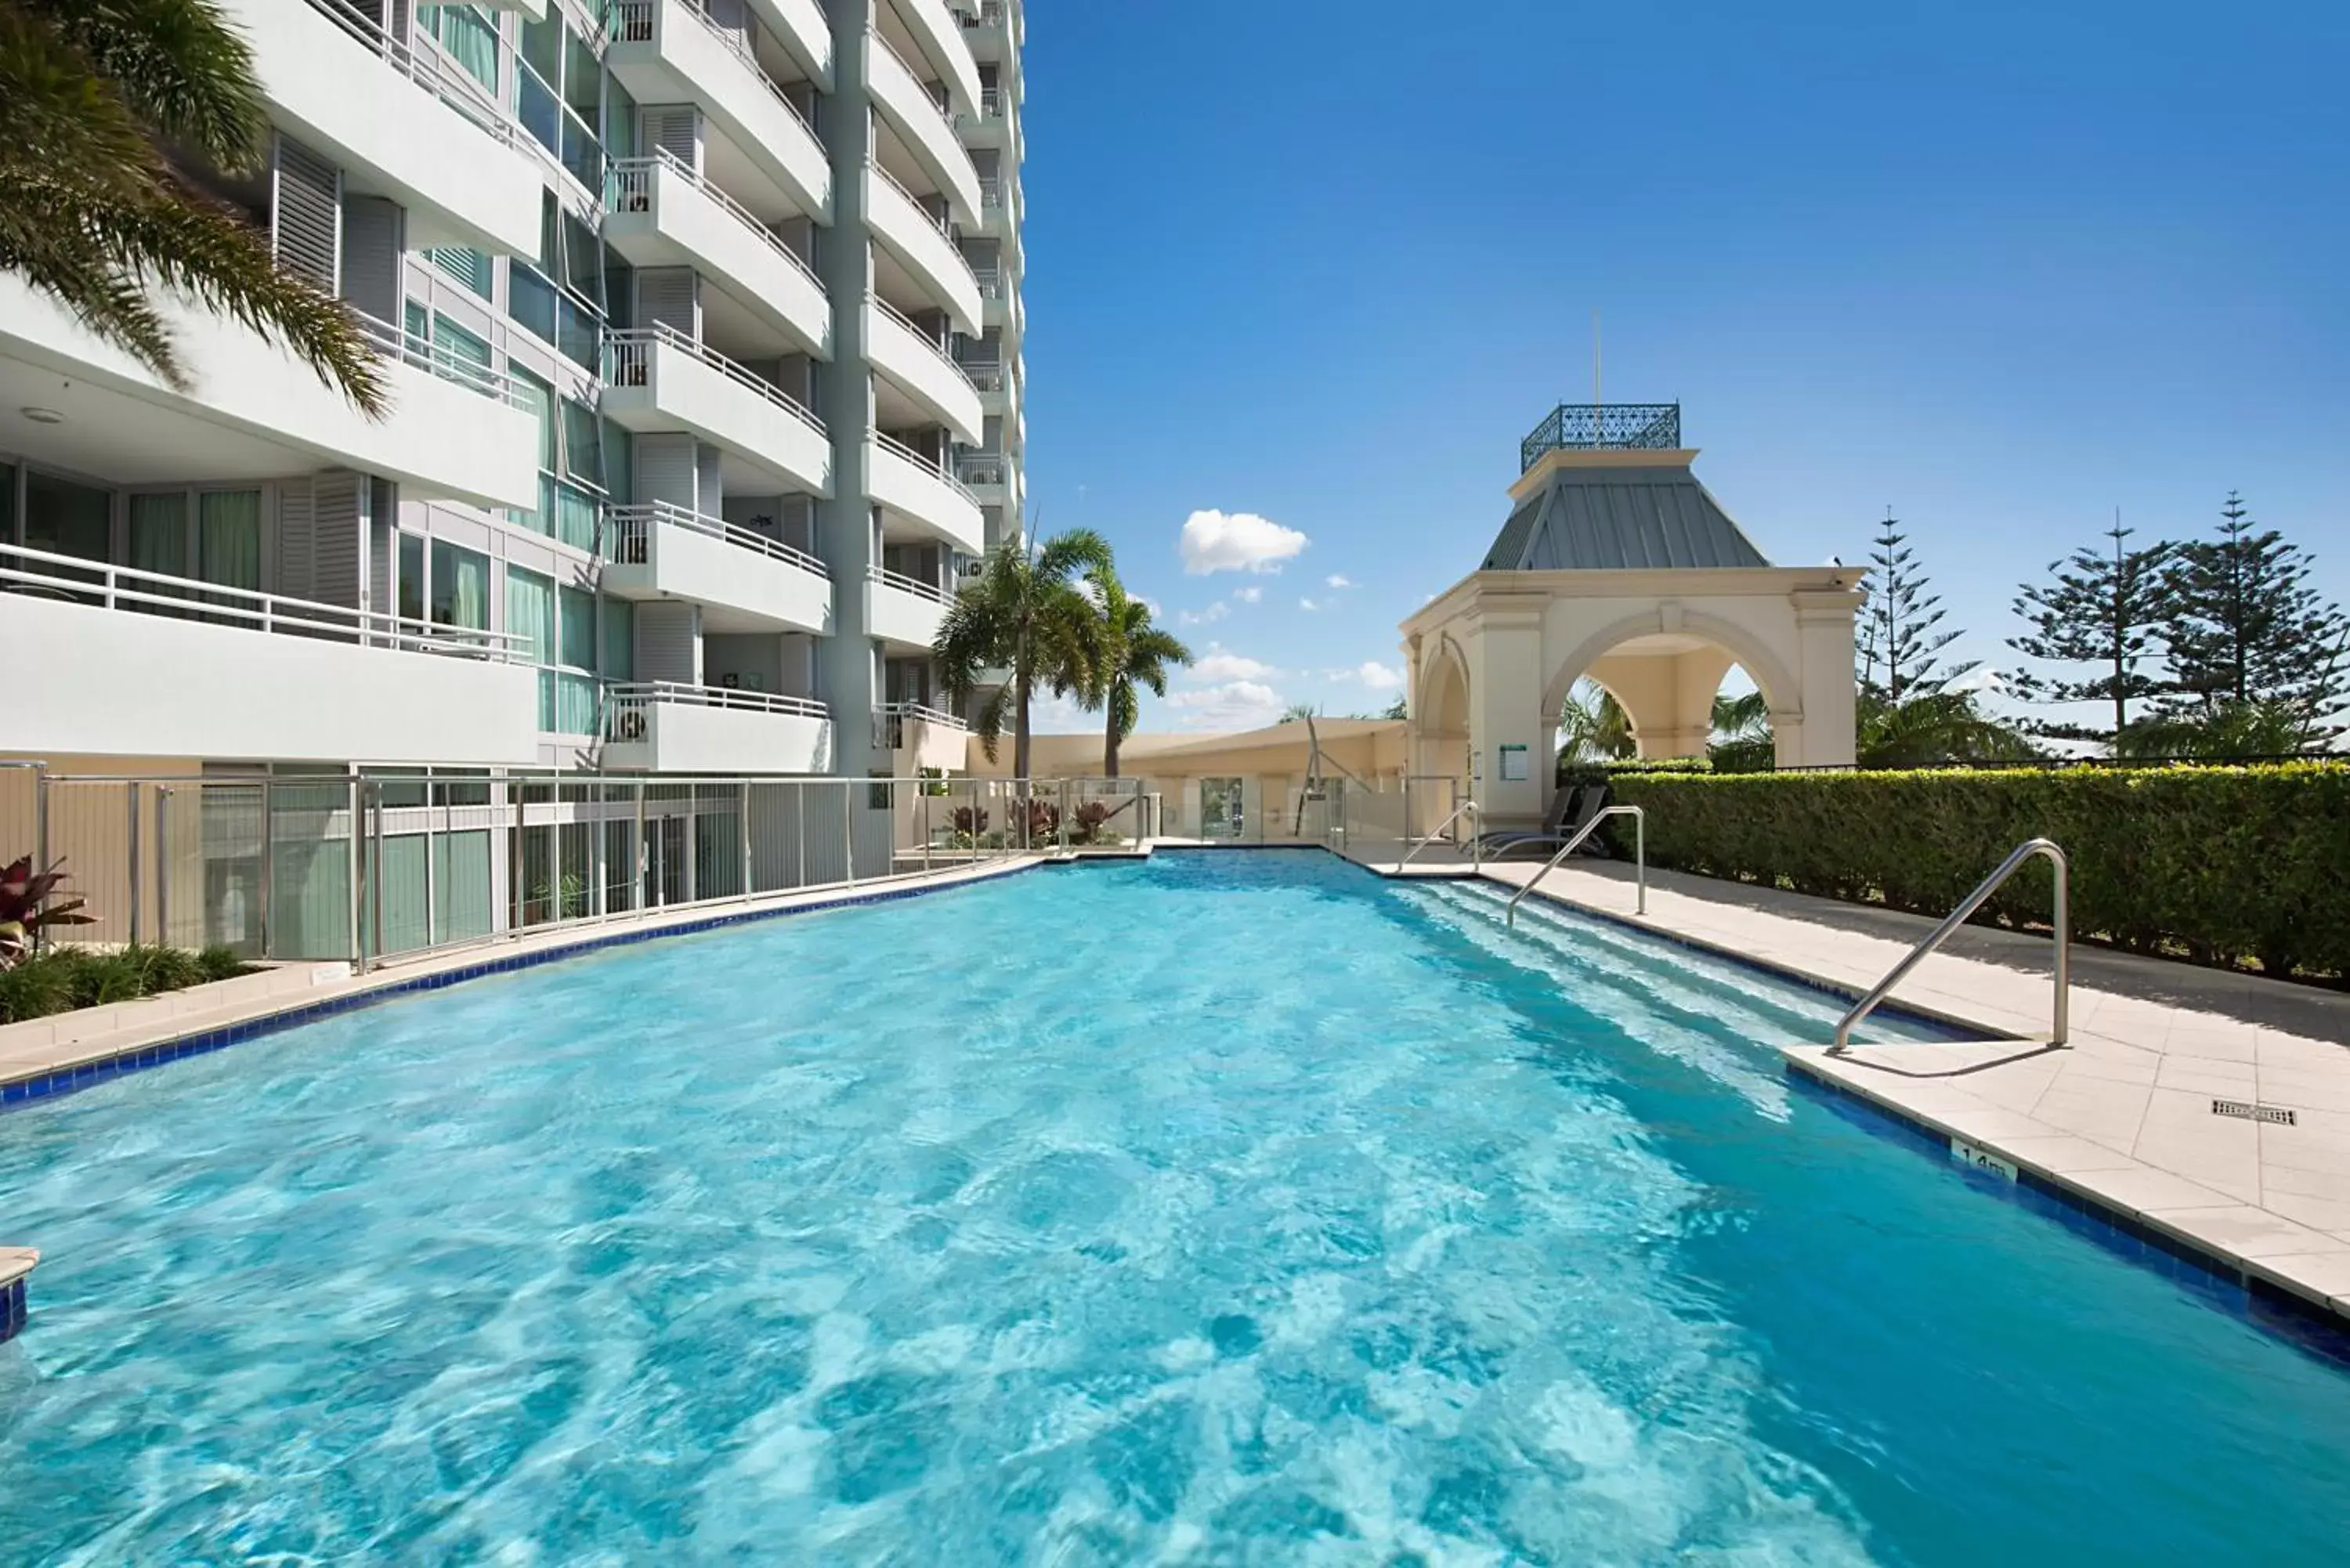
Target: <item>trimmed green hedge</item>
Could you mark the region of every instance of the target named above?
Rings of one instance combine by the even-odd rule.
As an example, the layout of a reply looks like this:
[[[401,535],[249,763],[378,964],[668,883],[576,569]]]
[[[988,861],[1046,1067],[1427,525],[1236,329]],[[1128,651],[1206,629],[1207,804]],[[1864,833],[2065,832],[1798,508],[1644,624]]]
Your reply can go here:
[[[1927,914],[1945,914],[2021,841],[2044,836],[2064,848],[2071,862],[2074,929],[2139,951],[2178,953],[2221,964],[2254,961],[2272,974],[2350,975],[2350,764],[2301,762],[2276,765],[1700,774],[1611,770],[1612,798],[1645,807],[1651,864]],[[2035,862],[1991,901],[1985,916],[2019,925],[2050,919],[2051,873]],[[1629,852],[1627,824],[1612,824],[1621,854]]]

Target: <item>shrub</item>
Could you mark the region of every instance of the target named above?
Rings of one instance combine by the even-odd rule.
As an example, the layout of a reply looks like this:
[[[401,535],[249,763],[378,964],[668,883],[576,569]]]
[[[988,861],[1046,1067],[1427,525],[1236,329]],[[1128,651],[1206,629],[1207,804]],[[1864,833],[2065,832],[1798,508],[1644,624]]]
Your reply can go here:
[[[57,945],[0,971],[0,1024],[132,1000],[249,972],[249,968],[226,946],[211,947],[198,952],[165,947],[141,945],[114,950]]]
[[[2185,951],[2208,962],[2257,961],[2268,972],[2339,975],[2350,971],[2350,765],[2331,762],[2255,766],[1718,774],[1611,771],[1613,798],[1646,808],[1648,859],[1656,865],[1928,914],[1946,914],[2021,841],[2043,836],[2064,847],[2070,860],[2074,929],[2139,951]],[[2048,922],[2053,879],[2038,864],[2021,872],[1986,907],[1985,917],[2017,924]],[[1621,850],[1628,847],[1628,827],[1620,821],[1611,826]]]

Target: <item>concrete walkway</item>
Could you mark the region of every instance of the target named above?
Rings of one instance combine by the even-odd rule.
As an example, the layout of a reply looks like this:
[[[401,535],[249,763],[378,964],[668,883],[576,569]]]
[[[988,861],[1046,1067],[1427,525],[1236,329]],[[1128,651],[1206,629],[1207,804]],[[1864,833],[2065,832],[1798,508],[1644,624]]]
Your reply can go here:
[[[2244,1273],[2350,1317],[2350,995],[2075,946],[2070,1048],[2049,1047],[2051,943],[2027,935],[1970,927],[1910,976],[1894,1000],[1997,1037],[1992,1043],[1861,1046],[1835,1058],[1822,1045],[1786,1051],[1791,1064],[2223,1261]],[[1876,983],[1935,922],[1918,917],[1674,873],[1651,872],[1647,918],[1635,916],[1630,867],[1583,860],[1544,877],[1535,894],[1858,993]],[[1484,877],[1515,888],[1534,877],[1538,862],[1487,865]]]

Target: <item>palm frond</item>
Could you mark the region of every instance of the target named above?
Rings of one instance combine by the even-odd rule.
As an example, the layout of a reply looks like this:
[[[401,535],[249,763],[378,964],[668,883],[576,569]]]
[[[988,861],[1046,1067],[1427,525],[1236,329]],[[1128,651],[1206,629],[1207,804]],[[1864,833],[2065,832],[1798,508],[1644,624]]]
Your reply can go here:
[[[15,5],[47,20],[59,36],[74,44],[117,88],[130,108],[166,140],[185,147],[229,174],[247,172],[258,166],[269,127],[249,45],[208,0],[14,0]]]

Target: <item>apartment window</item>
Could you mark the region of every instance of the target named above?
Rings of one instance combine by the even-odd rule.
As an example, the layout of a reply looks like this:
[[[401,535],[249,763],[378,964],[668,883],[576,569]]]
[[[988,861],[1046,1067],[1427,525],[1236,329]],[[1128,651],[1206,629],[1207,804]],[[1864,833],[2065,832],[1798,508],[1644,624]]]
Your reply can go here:
[[[523,21],[516,106],[521,123],[583,186],[601,196],[603,161],[600,130],[603,121],[604,71],[595,47],[566,26],[559,8],[550,7],[545,21]]]
[[[423,254],[436,268],[483,299],[491,299],[494,294],[493,269],[490,256],[484,251],[464,246],[431,247]]]
[[[197,496],[198,536],[198,575],[206,582],[258,592],[261,587],[261,491],[248,490],[202,492]]]
[[[422,623],[425,618],[425,539],[420,535],[402,533],[397,536],[395,565],[395,614],[403,625]]]
[[[457,64],[494,96],[498,92],[498,36],[495,23],[476,5],[452,5],[422,7],[418,16],[421,28],[437,40]]]
[[[17,471],[13,464],[0,463],[0,543],[17,544],[16,521],[16,485]]]
[[[607,681],[624,683],[634,680],[633,641],[633,606],[629,601],[607,598],[602,605],[600,671]]]
[[[570,734],[591,734],[596,728],[598,684],[597,676],[598,645],[596,596],[567,586],[557,594],[557,657],[560,667],[556,673],[556,731]]]
[[[432,545],[429,594],[432,621],[440,625],[486,631],[489,628],[489,593],[490,560],[486,556],[436,539]]]
[[[98,561],[109,559],[111,538],[111,493],[36,471],[27,471],[25,480],[25,544],[29,548]]]
[[[182,577],[191,576],[191,531],[189,525],[189,497],[183,491],[161,493],[139,493],[128,497],[128,565],[137,570]]]

